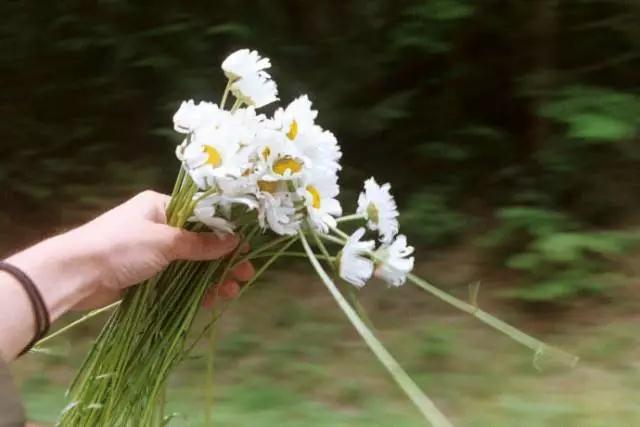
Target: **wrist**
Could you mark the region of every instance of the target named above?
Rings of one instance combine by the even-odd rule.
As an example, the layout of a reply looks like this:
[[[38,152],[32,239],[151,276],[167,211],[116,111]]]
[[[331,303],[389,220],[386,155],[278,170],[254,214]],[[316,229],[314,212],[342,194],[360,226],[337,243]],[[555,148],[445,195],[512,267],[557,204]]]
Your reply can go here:
[[[29,276],[41,293],[52,321],[60,317],[76,304],[94,291],[98,285],[99,275],[95,259],[98,255],[86,251],[74,235],[75,231],[71,231],[51,238],[10,257],[6,261],[16,266]]]
[[[35,319],[30,301],[21,284],[10,274],[0,270],[0,322],[3,332],[0,336],[0,357],[7,362],[13,360],[20,351],[25,347],[36,332],[36,324]]]

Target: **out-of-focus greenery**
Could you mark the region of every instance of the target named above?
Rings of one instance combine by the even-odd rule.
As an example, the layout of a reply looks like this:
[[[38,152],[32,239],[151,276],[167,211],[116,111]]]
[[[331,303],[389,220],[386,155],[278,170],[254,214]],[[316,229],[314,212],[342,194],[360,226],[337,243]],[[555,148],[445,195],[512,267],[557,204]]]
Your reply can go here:
[[[73,0],[52,2],[2,2],[0,30],[3,153],[0,168],[2,250],[40,238],[44,232],[77,223],[130,194],[149,186],[167,190],[176,171],[170,117],[183,98],[217,99],[225,82],[218,66],[224,56],[238,47],[252,47],[272,58],[283,101],[308,92],[321,112],[320,123],[335,131],[344,147],[345,200],[350,200],[362,179],[373,173],[380,181],[392,181],[407,221],[406,232],[426,244],[446,246],[471,233],[492,229],[503,234],[514,227],[512,212],[517,212],[531,232],[540,217],[560,216],[574,227],[558,227],[543,239],[534,229],[535,241],[512,245],[505,266],[520,271],[528,290],[511,294],[538,300],[551,300],[585,291],[607,289],[607,282],[594,283],[602,268],[583,264],[585,251],[609,257],[622,253],[625,247],[607,231],[629,226],[638,209],[640,150],[637,143],[640,118],[640,3],[620,0],[486,0],[355,0],[342,2],[237,0],[153,3],[118,0],[91,2]],[[553,257],[571,245],[570,256],[562,256],[560,268]]]
[[[540,372],[534,366],[532,353],[463,313],[452,311],[436,300],[425,298],[422,290],[407,287],[396,293],[373,282],[361,301],[372,315],[379,334],[412,376],[458,427],[624,427],[640,425],[640,405],[635,398],[640,381],[637,365],[637,303],[631,300],[616,307],[596,305],[587,308],[581,321],[564,320],[548,313],[528,326],[529,331],[545,332],[545,339],[579,354],[582,360],[575,370],[544,365]],[[217,345],[213,413],[215,427],[418,427],[426,424],[366,348],[317,279],[309,277],[303,264],[274,274],[246,295],[222,318]],[[26,404],[33,420],[53,422],[65,404],[64,391],[103,319],[97,319],[51,343],[51,350],[60,356],[31,355],[16,365],[16,376],[22,383]],[[168,426],[202,426],[206,400],[203,392],[206,342],[176,370],[170,383],[167,412],[176,414]],[[518,325],[526,320],[526,314],[503,305],[490,310]],[[636,310],[636,314],[623,319],[619,314]]]

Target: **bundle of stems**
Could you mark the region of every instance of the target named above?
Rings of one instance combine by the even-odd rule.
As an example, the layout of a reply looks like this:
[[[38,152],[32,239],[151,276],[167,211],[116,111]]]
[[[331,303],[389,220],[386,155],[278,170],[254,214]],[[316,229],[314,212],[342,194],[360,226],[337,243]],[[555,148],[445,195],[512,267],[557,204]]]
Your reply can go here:
[[[128,291],[105,325],[78,372],[68,391],[70,403],[61,415],[60,424],[64,426],[144,426],[163,425],[164,393],[168,376],[172,369],[185,355],[188,334],[196,318],[201,301],[212,283],[221,283],[239,256],[239,250],[224,260],[206,262],[186,261],[174,262],[163,272]],[[178,177],[167,212],[167,220],[170,225],[195,230],[199,228],[187,222],[194,209],[196,188],[189,176],[181,170]],[[243,228],[247,231],[245,239],[250,241],[257,231],[257,226]],[[275,239],[264,246],[268,249],[282,243],[284,239]],[[259,253],[261,249],[257,247],[252,253]]]

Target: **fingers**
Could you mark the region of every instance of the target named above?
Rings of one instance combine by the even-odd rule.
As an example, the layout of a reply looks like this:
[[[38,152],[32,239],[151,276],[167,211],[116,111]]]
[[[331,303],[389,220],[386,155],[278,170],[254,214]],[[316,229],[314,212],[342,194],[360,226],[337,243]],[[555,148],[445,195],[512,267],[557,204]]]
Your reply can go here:
[[[244,261],[237,266],[232,272],[232,276],[239,281],[247,281],[251,279],[255,274],[255,270],[253,266],[250,261]]]
[[[228,280],[220,285],[211,287],[206,293],[202,303],[204,308],[208,309],[212,308],[214,304],[217,297],[225,299],[234,299],[239,295],[240,291],[240,285],[234,280]]]
[[[164,224],[166,223],[166,209],[171,199],[168,195],[149,190],[145,190],[137,195],[130,201],[138,206],[145,218],[153,222]]]
[[[208,260],[221,258],[234,250],[237,246],[239,242],[239,238],[234,235],[226,235],[223,237],[219,237],[213,233],[207,233],[203,232],[199,233],[192,232],[167,226],[159,226],[157,236],[162,249],[169,261],[178,260]]]
[[[255,270],[253,266],[248,260],[239,264],[231,273],[234,279],[227,280],[222,284],[209,289],[203,300],[203,306],[206,308],[212,308],[217,296],[225,299],[234,299],[240,294],[240,285],[238,281],[242,282],[250,280],[255,274]]]
[[[222,285],[218,287],[217,292],[218,296],[224,299],[234,299],[239,295],[240,291],[240,285],[236,281],[232,280],[226,280]]]

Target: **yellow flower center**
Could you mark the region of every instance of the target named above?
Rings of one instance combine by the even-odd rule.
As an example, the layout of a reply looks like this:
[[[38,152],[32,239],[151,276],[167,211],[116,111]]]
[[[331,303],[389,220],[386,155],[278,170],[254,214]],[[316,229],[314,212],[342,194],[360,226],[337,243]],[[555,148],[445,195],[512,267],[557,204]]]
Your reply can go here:
[[[288,132],[286,135],[290,140],[294,140],[296,137],[298,133],[298,125],[296,120],[294,119],[291,124]]]
[[[266,146],[262,152],[262,158],[266,160],[269,156],[271,152],[270,148]]]
[[[211,165],[214,167],[219,167],[222,163],[222,158],[219,152],[212,146],[208,145],[204,145],[203,150],[208,156],[206,163]]]
[[[320,194],[318,190],[315,186],[311,185],[306,186],[306,190],[310,193],[312,197],[312,201],[311,205],[316,209],[319,209],[321,205],[321,199]]]
[[[276,181],[269,181],[259,180],[258,182],[258,186],[261,191],[272,193],[275,193],[277,189],[278,182]]]
[[[291,173],[295,173],[299,172],[302,168],[302,163],[290,157],[283,157],[275,162],[273,165],[273,171],[278,174],[284,176],[287,170],[291,170]]]
[[[367,208],[367,215],[368,217],[373,223],[378,224],[379,220],[379,212],[377,208],[374,203],[370,203]]]

